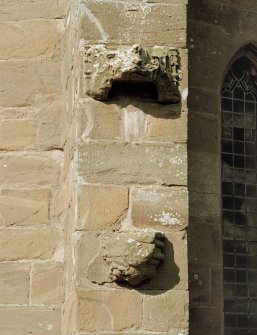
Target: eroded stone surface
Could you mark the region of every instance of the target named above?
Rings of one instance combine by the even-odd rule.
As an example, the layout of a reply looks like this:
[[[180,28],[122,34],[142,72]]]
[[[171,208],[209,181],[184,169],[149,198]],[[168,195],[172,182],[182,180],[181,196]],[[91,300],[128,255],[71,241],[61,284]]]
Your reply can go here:
[[[159,102],[166,103],[178,102],[180,98],[177,86],[177,82],[179,77],[179,70],[178,51],[170,48],[156,47],[149,50],[144,49],[138,45],[134,45],[131,47],[124,47],[114,50],[107,49],[105,45],[96,45],[86,48],[84,64],[85,64],[84,70],[85,84],[84,89],[86,94],[98,100],[106,100],[110,90],[114,81],[130,81],[151,82],[155,84],[157,89]]]
[[[109,234],[104,237],[99,254],[94,258],[89,266],[88,273],[88,278],[95,283],[102,284],[109,282],[127,283],[133,286],[137,286],[142,282],[153,277],[156,273],[157,267],[164,257],[163,251],[164,247],[164,236],[160,233],[139,231],[137,232],[121,232],[114,234]]]

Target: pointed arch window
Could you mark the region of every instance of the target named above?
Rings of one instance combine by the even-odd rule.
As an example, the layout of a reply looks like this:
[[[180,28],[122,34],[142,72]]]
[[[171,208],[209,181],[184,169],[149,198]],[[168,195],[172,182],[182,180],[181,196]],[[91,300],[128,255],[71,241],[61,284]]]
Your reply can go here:
[[[244,53],[231,66],[224,80],[221,93],[222,141],[222,208],[223,246],[224,312],[224,335],[232,335],[257,334],[257,171],[256,167],[257,145],[256,127],[257,123],[257,101],[256,68],[253,63],[252,53],[250,60]]]

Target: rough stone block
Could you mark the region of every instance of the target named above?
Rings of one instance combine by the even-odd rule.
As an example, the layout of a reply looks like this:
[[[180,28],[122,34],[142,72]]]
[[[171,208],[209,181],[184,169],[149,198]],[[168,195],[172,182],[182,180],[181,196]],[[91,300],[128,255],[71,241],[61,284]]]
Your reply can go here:
[[[40,155],[35,153],[25,154],[19,154],[15,155],[5,154],[0,155],[0,183],[1,185],[10,187],[15,185],[20,187],[23,186],[28,187],[32,185],[44,186],[57,184],[59,182],[60,174],[60,164],[62,159],[62,155],[59,151],[54,151],[49,154],[42,154]]]
[[[6,226],[12,226],[14,225],[23,226],[41,224],[46,224],[49,220],[49,201],[50,193],[49,189],[36,189],[26,190],[6,189],[2,189],[0,192],[0,223]]]
[[[31,299],[31,303],[37,305],[37,304],[52,305],[56,305],[62,303],[63,295],[63,276],[64,276],[62,264],[56,263],[45,263],[41,264],[36,264],[33,266],[32,273]]]
[[[111,44],[122,45],[126,44],[130,45],[134,44],[149,45],[162,45],[178,47],[184,47],[186,43],[186,8],[184,4],[170,5],[160,4],[153,6],[146,4],[143,6],[139,3],[128,1],[124,1],[116,3],[94,2],[86,0],[84,8],[82,8],[82,14],[84,15],[81,26],[82,31],[81,36],[90,43],[103,42],[107,42]],[[115,20],[110,20],[110,16],[115,18]],[[91,20],[93,16],[94,21]],[[97,25],[95,22],[99,22]]]
[[[187,181],[186,145],[180,144],[170,144],[165,146],[161,145],[145,144],[113,143],[88,143],[79,147],[79,151],[78,174],[87,182],[126,183],[154,184],[175,185],[185,185]]]
[[[171,48],[157,47],[150,49],[145,49],[138,44],[129,47],[125,46],[113,49],[108,48],[104,45],[96,45],[85,47],[83,92],[95,99],[100,100],[105,100],[108,98],[114,83],[121,80],[128,81],[135,86],[137,80],[155,85],[158,103],[179,103],[180,97],[177,85],[176,85],[179,78],[180,69],[179,62],[179,54],[177,50]]]
[[[61,310],[53,308],[31,307],[0,307],[0,317],[1,331],[3,335],[28,335],[32,334],[41,335],[61,335]]]
[[[16,150],[24,150],[35,149],[36,125],[36,121],[32,119],[21,119],[17,120],[4,120],[0,121],[0,150],[9,150],[7,151]]]
[[[57,51],[61,32],[59,31],[56,20],[27,20],[23,21],[16,21],[0,22],[0,59],[4,60],[22,58],[27,58],[52,56]]]
[[[65,5],[66,0],[39,0],[35,1],[31,0],[25,0],[21,2],[17,2],[16,0],[6,0],[1,2],[0,7],[0,21],[13,21],[29,19],[44,18],[63,18]]]
[[[56,60],[14,60],[12,61],[4,61],[0,62],[0,71],[1,83],[0,100],[2,106],[23,106],[32,105],[35,103],[37,95],[52,95],[60,91],[60,62]]]
[[[88,99],[83,100],[83,104],[80,109],[80,121],[81,137],[84,141],[89,138],[92,139],[122,139],[122,131],[121,112],[117,105],[104,103],[88,98]]]
[[[99,253],[91,262],[88,269],[88,279],[97,284],[103,284],[115,282],[119,284],[128,284],[131,286],[137,286],[146,281],[156,276],[157,268],[164,258],[165,236],[159,232],[145,231],[112,232],[101,237],[101,248]]]
[[[4,263],[6,264],[0,264],[0,304],[28,304],[29,300],[30,274],[29,276],[30,270],[30,266],[26,264]]]
[[[188,292],[181,290],[170,290],[172,291],[163,292],[159,291],[154,295],[145,296],[143,300],[143,329],[156,332],[160,331],[164,331],[168,332],[173,328],[186,328],[188,325]]]
[[[132,219],[134,224],[139,227],[153,228],[162,231],[170,232],[173,229],[182,230],[180,229],[185,229],[188,223],[188,193],[186,188],[176,187],[169,188],[165,187],[147,187],[141,188],[133,188],[131,192],[132,210]]]
[[[77,322],[77,331],[89,331],[94,332],[115,330],[116,331],[120,331],[128,329],[140,327],[141,321],[141,298],[139,292],[128,290],[106,290],[88,291],[79,291],[77,311],[78,309]]]
[[[52,257],[56,249],[57,245],[57,231],[52,228],[44,228],[40,229],[30,229],[8,230],[0,230],[0,246],[1,252],[0,257],[0,261],[10,261],[26,259],[44,259]]]
[[[41,109],[38,114],[38,131],[37,142],[41,150],[47,150],[59,148],[62,148],[67,137],[68,131],[68,126],[67,121],[65,118],[66,116],[63,109],[63,102],[56,100],[58,101],[54,101],[47,106]]]
[[[85,186],[80,186],[78,192],[78,229],[95,230],[118,229],[120,225],[121,220],[125,217],[128,207],[128,188],[121,186],[116,186],[112,185],[108,186],[92,186],[89,185]]]

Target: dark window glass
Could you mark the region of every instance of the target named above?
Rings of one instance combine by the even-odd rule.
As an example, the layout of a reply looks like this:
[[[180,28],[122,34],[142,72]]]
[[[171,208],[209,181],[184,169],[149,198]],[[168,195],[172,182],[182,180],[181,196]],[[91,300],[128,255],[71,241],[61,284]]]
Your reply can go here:
[[[257,175],[256,162],[256,106],[257,88],[253,79],[248,71],[249,67],[247,61],[242,58],[234,63],[224,80],[221,103],[222,109],[222,192],[223,196],[222,200],[223,212],[222,218],[223,228],[224,304],[224,335],[232,335],[257,334],[257,190],[256,179]]]

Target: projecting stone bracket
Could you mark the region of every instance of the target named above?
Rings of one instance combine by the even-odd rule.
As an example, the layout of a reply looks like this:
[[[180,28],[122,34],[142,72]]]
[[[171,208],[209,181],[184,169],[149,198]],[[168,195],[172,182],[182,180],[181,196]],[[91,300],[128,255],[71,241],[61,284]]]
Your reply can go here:
[[[135,232],[120,232],[108,234],[104,236],[100,250],[97,256],[90,262],[88,269],[88,279],[93,282],[100,284],[116,282],[119,283],[127,283],[132,286],[137,286],[145,280],[151,279],[155,276],[158,267],[164,256],[164,235],[160,233],[148,231],[139,231]]]
[[[158,98],[158,102],[163,103],[176,103],[180,101],[180,95],[178,89],[178,81],[180,76],[179,59],[179,55],[178,50],[170,48],[159,47],[155,47],[148,50],[144,49],[138,45],[130,47],[123,47],[113,50],[108,49],[105,45],[93,45],[95,46],[85,47],[84,70],[84,93],[92,97],[97,100],[106,100],[114,82],[117,81],[135,81],[143,83],[153,83],[156,87]]]

